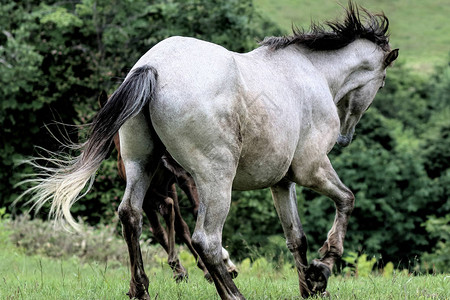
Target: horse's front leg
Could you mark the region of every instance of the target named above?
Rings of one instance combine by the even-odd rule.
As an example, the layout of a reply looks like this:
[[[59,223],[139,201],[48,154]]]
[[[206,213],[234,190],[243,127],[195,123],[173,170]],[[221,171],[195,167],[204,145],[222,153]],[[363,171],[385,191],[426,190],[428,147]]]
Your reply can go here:
[[[309,174],[308,179],[300,183],[304,186],[308,187],[330,198],[335,202],[336,212],[334,223],[323,246],[318,250],[321,255],[320,260],[314,260],[310,265],[306,271],[306,278],[308,286],[313,293],[321,292],[325,292],[328,278],[335,263],[343,254],[344,249],[343,245],[349,218],[354,207],[354,194],[342,183],[327,157],[320,163],[316,164],[318,167]]]
[[[286,239],[287,247],[293,255],[298,274],[300,291],[302,297],[307,297],[310,295],[310,291],[306,283],[305,272],[307,268],[307,240],[298,214],[295,187],[295,183],[287,181],[283,181],[272,187],[271,188],[274,204],[281,222]]]

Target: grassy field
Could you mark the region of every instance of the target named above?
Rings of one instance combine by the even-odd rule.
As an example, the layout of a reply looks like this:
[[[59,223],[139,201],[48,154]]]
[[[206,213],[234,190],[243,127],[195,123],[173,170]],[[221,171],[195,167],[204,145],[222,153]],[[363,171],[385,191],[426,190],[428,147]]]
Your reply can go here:
[[[391,46],[400,48],[400,58],[408,66],[420,71],[428,72],[433,69],[433,65],[445,63],[449,57],[450,49],[450,23],[447,18],[450,14],[450,6],[448,0],[425,0],[421,1],[403,0],[392,1],[388,0],[353,0],[359,4],[374,12],[384,11],[389,18],[391,26]],[[286,33],[290,33],[292,24],[307,28],[312,20],[318,21],[331,20],[341,17],[343,11],[338,2],[346,5],[347,1],[327,0],[308,1],[304,0],[255,0],[256,6],[267,16],[284,29]]]
[[[9,243],[0,248],[0,299],[129,299],[125,294],[128,290],[129,272],[127,267],[112,263],[81,263],[79,259],[75,257],[70,259],[52,259],[40,256],[27,256],[19,249]],[[402,273],[394,273],[392,277],[388,278],[378,275],[361,278],[355,278],[331,277],[329,286],[330,299],[450,299],[450,276],[441,275],[431,276],[412,276]],[[247,299],[301,299],[298,295],[297,277],[295,270],[286,265],[282,270],[275,271],[264,259],[251,264],[246,260],[239,266],[241,273],[235,281]],[[150,288],[150,295],[152,299],[219,299],[215,292],[214,286],[208,283],[203,279],[202,274],[194,265],[193,259],[186,252],[182,252],[182,259],[189,271],[189,282],[177,284],[171,279],[171,270],[165,263],[147,265],[146,269],[151,281]],[[148,253],[144,253],[144,261],[155,260]]]

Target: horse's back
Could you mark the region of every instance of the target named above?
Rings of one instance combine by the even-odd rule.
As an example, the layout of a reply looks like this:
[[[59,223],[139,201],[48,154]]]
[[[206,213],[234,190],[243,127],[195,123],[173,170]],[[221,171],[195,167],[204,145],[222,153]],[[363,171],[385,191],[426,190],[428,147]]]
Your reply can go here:
[[[227,70],[234,67],[232,52],[219,45],[193,38],[176,36],[163,40],[152,48],[138,60],[133,69],[145,65],[149,65],[155,68],[158,73],[158,87],[161,88],[157,93],[165,93],[169,88],[176,89],[171,85],[180,85],[176,88],[181,92],[185,92],[183,87],[193,91],[196,87],[203,90],[209,86],[216,84],[218,80],[223,80]]]

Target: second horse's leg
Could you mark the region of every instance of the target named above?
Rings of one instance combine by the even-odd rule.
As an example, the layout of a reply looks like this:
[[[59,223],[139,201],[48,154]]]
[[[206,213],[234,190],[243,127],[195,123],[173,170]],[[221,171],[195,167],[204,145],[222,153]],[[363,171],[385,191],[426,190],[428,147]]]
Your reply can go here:
[[[310,294],[310,290],[307,285],[305,276],[305,272],[307,268],[307,240],[298,214],[295,187],[295,183],[287,181],[283,181],[271,187],[272,194],[275,206],[283,228],[286,239],[287,247],[293,255],[298,274],[300,292],[303,297],[308,297]]]
[[[184,279],[187,279],[187,272],[185,268],[181,264],[175,249],[175,209],[174,204],[175,200],[170,197],[163,197],[161,193],[160,196],[161,200],[159,206],[159,211],[163,217],[165,221],[166,225],[168,229],[169,246],[168,257],[168,265],[172,268],[173,272],[174,279],[178,282]],[[171,196],[177,198],[175,193]]]
[[[186,269],[182,266],[178,258],[175,253],[175,240],[174,236],[170,237],[170,234],[174,235],[169,229],[169,235],[161,224],[158,217],[156,209],[158,209],[162,216],[169,214],[169,209],[164,201],[166,197],[154,193],[152,189],[149,193],[150,194],[149,199],[144,202],[144,210],[150,223],[151,229],[154,237],[158,242],[164,249],[168,255],[168,265],[172,268],[173,274],[173,278],[178,282],[187,277],[187,273]],[[165,220],[167,224],[167,217],[164,217]]]
[[[177,236],[181,238],[192,254],[197,262],[197,266],[203,271],[205,278],[212,283],[212,279],[208,272],[207,268],[203,263],[198,254],[192,245],[191,234],[188,226],[181,215],[178,201],[178,197],[173,197],[174,202],[175,224],[175,229]],[[170,188],[172,194],[176,193],[176,189],[174,183]],[[194,196],[198,199],[197,195]]]

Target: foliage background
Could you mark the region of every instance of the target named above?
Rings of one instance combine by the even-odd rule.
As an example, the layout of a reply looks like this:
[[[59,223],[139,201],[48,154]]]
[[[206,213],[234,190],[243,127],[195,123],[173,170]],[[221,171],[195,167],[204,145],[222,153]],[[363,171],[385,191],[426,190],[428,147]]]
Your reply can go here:
[[[0,150],[0,207],[6,207],[10,213],[20,214],[22,209],[9,206],[22,190],[13,186],[21,179],[21,174],[33,172],[25,166],[14,167],[14,160],[43,152],[35,146],[58,151],[59,145],[53,138],[79,140],[75,127],[68,127],[66,132],[52,120],[75,125],[88,123],[98,109],[97,96],[102,89],[112,92],[138,58],[159,41],[173,35],[191,36],[218,43],[233,51],[244,52],[257,47],[257,41],[268,35],[280,35],[283,31],[259,11],[251,0],[213,1],[202,0],[172,1],[122,1],[86,0],[62,2],[56,1],[1,1],[0,14],[0,108],[1,139]],[[420,259],[424,268],[450,272],[448,228],[449,224],[450,142],[450,79],[449,56],[440,57],[438,66],[429,65],[426,75],[401,58],[394,68],[390,69],[386,85],[358,126],[354,142],[344,150],[336,147],[329,156],[343,181],[354,191],[357,201],[346,239],[346,250],[379,256],[381,264],[392,260],[397,266],[412,267]],[[261,256],[288,259],[281,228],[268,190],[233,193],[231,211],[224,229],[224,244],[236,259]],[[115,222],[115,212],[122,194],[123,184],[116,175],[114,155],[102,165],[93,190],[73,207],[73,213],[91,224]],[[322,244],[334,218],[334,208],[331,201],[308,190],[297,188],[299,212],[307,232],[311,257]],[[191,225],[194,221],[187,208],[188,202],[182,197],[183,212]],[[394,31],[391,36],[394,42],[398,33]]]

